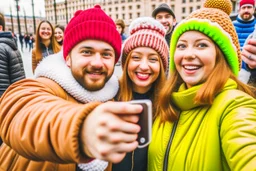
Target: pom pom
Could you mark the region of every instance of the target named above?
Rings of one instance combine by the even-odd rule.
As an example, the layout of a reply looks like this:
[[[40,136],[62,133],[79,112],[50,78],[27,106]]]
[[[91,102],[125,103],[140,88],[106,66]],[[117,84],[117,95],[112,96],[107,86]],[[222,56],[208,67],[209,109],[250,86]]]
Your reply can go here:
[[[80,10],[76,11],[74,15],[75,17],[79,15],[83,10]]]
[[[101,8],[101,6],[97,4],[97,5],[94,6],[94,8],[102,9]]]
[[[232,11],[232,4],[230,0],[205,0],[204,5],[202,5],[206,8],[216,8],[221,10],[225,12],[226,14],[230,15]]]

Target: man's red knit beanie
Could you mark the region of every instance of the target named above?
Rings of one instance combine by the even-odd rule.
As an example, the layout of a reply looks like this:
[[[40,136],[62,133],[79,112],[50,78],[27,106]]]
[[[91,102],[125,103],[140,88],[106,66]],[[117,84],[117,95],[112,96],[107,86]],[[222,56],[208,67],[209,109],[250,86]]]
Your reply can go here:
[[[94,8],[92,8],[85,10],[78,10],[68,24],[65,30],[64,36],[63,49],[63,53],[65,60],[68,55],[70,51],[74,48],[75,45],[82,41],[89,39],[100,40],[105,42],[111,45],[115,51],[115,61],[117,62],[120,56],[122,43],[120,35],[116,29],[116,26],[113,20],[103,11],[99,5],[95,5]]]
[[[253,0],[241,0],[240,3],[240,7],[247,4],[254,6],[255,5],[255,1]]]

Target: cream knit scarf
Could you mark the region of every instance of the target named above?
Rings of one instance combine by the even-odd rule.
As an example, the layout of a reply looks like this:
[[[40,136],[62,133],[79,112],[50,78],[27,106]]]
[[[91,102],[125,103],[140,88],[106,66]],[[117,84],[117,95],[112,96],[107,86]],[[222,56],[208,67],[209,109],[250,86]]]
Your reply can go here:
[[[108,81],[102,89],[97,91],[89,91],[83,88],[75,79],[72,74],[70,69],[69,68],[66,64],[62,54],[64,53],[61,50],[59,53],[51,55],[46,58],[45,58],[40,62],[35,71],[35,77],[45,77],[51,79],[57,83],[65,90],[77,100],[83,103],[87,103],[89,102],[96,101],[105,102],[111,99],[117,94],[119,87],[118,79],[117,76],[113,75]]]

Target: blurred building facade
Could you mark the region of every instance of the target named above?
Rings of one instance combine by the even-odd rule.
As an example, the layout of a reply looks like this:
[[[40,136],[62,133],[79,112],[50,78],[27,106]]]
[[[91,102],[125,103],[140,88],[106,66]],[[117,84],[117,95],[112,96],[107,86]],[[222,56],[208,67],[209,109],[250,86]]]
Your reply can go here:
[[[152,11],[161,3],[167,3],[173,10],[176,16],[178,22],[183,19],[187,16],[193,11],[197,9],[201,8],[204,0],[57,0],[56,7],[57,15],[57,23],[65,26],[69,20],[73,17],[74,12],[80,9],[86,9],[92,7],[96,4],[100,4],[103,10],[114,20],[119,19],[123,19],[128,26],[131,22],[131,21],[138,17],[145,16],[151,16]],[[55,19],[54,4],[56,0],[45,0],[45,12],[46,18],[55,25]],[[233,8],[232,17],[237,15],[239,0],[231,0],[233,4]],[[66,20],[66,16],[68,17]]]
[[[33,17],[31,16],[26,16],[26,23],[25,25],[25,20],[24,16],[19,16],[20,22],[21,33],[24,34],[34,34]],[[5,31],[9,31],[7,30],[12,29],[12,26],[11,15],[5,15]],[[18,22],[17,17],[16,15],[12,15],[13,21],[13,31],[14,33],[18,33]],[[40,17],[37,16],[35,17],[36,21],[36,27],[40,22],[40,21],[44,19],[44,17]]]
[[[194,11],[201,8],[204,0],[45,0],[45,17],[40,17],[36,16],[36,27],[42,19],[46,19],[50,21],[54,26],[56,21],[58,25],[59,24],[66,26],[67,23],[73,16],[76,10],[83,10],[92,7],[96,4],[101,5],[102,9],[114,20],[119,19],[123,19],[128,27],[131,21],[139,17],[146,16],[151,16],[152,11],[159,5],[162,3],[167,3],[173,10],[176,16],[177,23]],[[26,16],[27,30],[25,26],[25,18],[21,14],[20,19],[21,33],[33,33],[33,16]],[[233,9],[231,14],[231,18],[235,19],[238,9],[239,4],[239,0],[231,0],[233,5]],[[11,15],[5,15],[6,25],[6,30],[12,28]],[[18,31],[17,16],[13,14],[13,22],[14,32],[17,33]],[[54,9],[54,4],[56,4],[56,15]],[[55,19],[55,15],[57,19]]]

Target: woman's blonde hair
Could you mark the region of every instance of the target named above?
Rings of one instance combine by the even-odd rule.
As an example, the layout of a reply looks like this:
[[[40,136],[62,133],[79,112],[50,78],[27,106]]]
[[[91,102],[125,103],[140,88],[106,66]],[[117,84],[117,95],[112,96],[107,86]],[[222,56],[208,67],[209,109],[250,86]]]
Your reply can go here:
[[[238,79],[232,72],[228,64],[227,63],[223,54],[215,44],[216,52],[216,59],[215,66],[208,78],[204,83],[195,96],[194,100],[195,104],[210,105],[213,103],[215,97],[223,88],[229,78],[230,78],[236,82],[238,86],[238,89],[250,95],[255,97],[254,88],[247,85],[238,80]],[[158,108],[155,117],[160,116],[161,122],[170,121],[174,121],[178,119],[178,115],[179,111],[176,107],[171,100],[171,96],[173,92],[177,92],[180,85],[184,82],[176,70],[171,73],[169,78],[166,82],[163,88],[159,94],[159,98],[157,102]]]
[[[123,66],[123,73],[120,79],[120,89],[117,98],[118,101],[129,101],[134,99],[133,95],[132,82],[132,81],[129,76],[127,70],[129,62],[131,58],[132,50],[128,55]],[[159,92],[163,86],[166,80],[166,77],[165,72],[161,58],[159,55],[160,71],[159,75],[158,77],[153,84],[151,88],[153,88],[153,91],[151,95],[150,100],[152,101],[153,107],[153,116],[155,112],[154,111],[156,108],[156,100]]]

